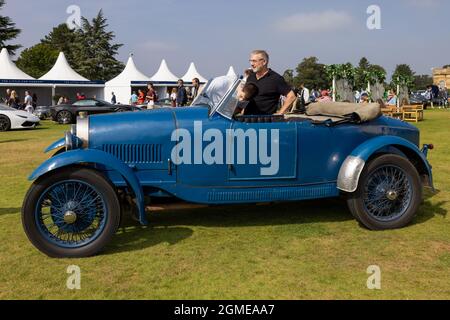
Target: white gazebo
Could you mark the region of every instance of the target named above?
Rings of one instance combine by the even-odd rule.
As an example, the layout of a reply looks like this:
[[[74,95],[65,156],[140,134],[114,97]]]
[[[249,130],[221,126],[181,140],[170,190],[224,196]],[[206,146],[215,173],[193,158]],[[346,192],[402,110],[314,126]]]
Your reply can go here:
[[[82,93],[89,98],[104,99],[104,81],[90,81],[76,72],[69,64],[63,52],[60,52],[57,60],[51,70],[39,79],[40,80],[51,85],[52,87],[52,97],[64,95],[68,97],[72,102],[75,98],[77,93]]]
[[[128,104],[129,102],[132,89],[132,86],[138,86],[131,83],[135,82],[139,82],[141,86],[151,82],[151,78],[147,76],[143,73],[137,68],[133,58],[133,55],[131,54],[126,65],[125,69],[115,78],[107,82],[106,81],[104,92],[105,97],[111,97],[112,92],[116,94],[117,103]]]
[[[30,90],[32,94],[36,94],[39,97],[38,104],[51,104],[51,90],[49,85],[40,83],[40,81],[36,80],[18,68],[12,60],[7,49],[3,48],[0,53],[0,99],[1,103],[3,99],[7,99],[10,97],[6,97],[6,89],[15,90],[22,101],[25,95],[25,91]]]
[[[238,77],[233,67],[234,66],[230,66],[230,67],[227,74],[226,75],[226,76],[235,78],[239,78]]]
[[[151,81],[155,87],[158,93],[158,96],[162,99],[168,97],[169,95],[168,91],[170,87],[176,87],[177,83],[180,78],[173,74],[170,70],[165,59],[163,59],[159,68],[157,72],[151,77]]]
[[[207,82],[207,79],[200,75],[195,66],[194,62],[191,62],[191,63],[188,70],[184,76],[183,75],[182,80],[186,83],[192,83],[192,81],[194,78],[198,78],[201,84],[203,84]]]

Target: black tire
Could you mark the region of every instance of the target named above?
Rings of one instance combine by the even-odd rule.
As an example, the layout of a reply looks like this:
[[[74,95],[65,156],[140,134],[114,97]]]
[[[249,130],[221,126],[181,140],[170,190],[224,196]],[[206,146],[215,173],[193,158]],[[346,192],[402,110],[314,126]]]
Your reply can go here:
[[[368,163],[361,174],[357,190],[348,197],[347,202],[349,209],[355,218],[365,227],[372,230],[382,230],[402,228],[408,225],[413,219],[419,207],[422,200],[423,187],[418,172],[408,159],[397,155],[390,154],[379,156]],[[381,180],[384,173],[388,178],[390,172],[396,179]]]
[[[60,124],[72,124],[74,118],[71,112],[67,110],[61,110],[63,111],[59,111],[56,116],[56,121]]]
[[[11,128],[11,124],[10,120],[7,116],[3,115],[0,115],[0,131],[4,131],[2,132],[9,131]]]
[[[101,251],[110,241],[118,229],[120,222],[120,205],[116,191],[109,181],[100,173],[91,169],[80,167],[69,167],[48,174],[38,179],[30,188],[25,198],[22,209],[22,223],[26,234],[34,246],[42,252],[51,257],[58,258],[77,258],[93,256]],[[88,242],[75,247],[65,247],[47,239],[48,233],[42,232],[42,224],[37,223],[45,220],[40,220],[38,211],[41,199],[45,199],[45,193],[59,183],[63,183],[68,180],[73,181],[80,181],[89,185],[95,186],[95,190],[99,196],[106,209],[102,219],[102,226],[97,228],[97,234]],[[60,231],[70,225],[64,221],[57,222],[52,215],[52,223],[53,227],[58,223],[63,224],[62,228],[58,226],[58,236]],[[95,228],[95,224],[84,226],[89,231]]]

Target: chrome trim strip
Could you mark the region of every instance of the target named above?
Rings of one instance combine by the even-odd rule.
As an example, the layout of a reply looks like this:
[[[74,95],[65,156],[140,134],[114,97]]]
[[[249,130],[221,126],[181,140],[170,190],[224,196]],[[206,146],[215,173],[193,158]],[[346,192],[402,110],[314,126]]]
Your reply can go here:
[[[77,120],[77,127],[76,131],[77,133],[77,137],[80,138],[83,143],[82,147],[84,148],[88,148],[89,146],[89,117],[84,118],[78,117]]]
[[[357,189],[360,176],[365,165],[365,161],[358,157],[352,156],[348,156],[341,167],[338,177],[337,184],[337,188],[343,191],[351,193],[356,191]]]

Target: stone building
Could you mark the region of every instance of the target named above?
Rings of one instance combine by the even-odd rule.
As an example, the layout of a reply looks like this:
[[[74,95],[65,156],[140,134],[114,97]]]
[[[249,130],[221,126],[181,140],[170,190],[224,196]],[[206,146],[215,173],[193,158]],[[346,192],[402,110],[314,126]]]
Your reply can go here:
[[[434,69],[433,70],[433,83],[438,86],[442,87],[444,85],[448,88],[450,88],[450,68],[436,68]]]

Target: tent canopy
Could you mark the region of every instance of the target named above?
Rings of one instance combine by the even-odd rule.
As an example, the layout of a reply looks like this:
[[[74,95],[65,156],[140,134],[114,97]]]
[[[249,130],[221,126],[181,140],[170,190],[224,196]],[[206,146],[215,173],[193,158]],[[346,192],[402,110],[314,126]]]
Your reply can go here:
[[[14,63],[11,59],[7,49],[3,48],[1,51],[0,56],[0,79],[19,80],[34,80],[34,78],[28,75],[19,69]]]
[[[63,52],[60,52],[57,60],[55,64],[51,70],[46,74],[39,79],[41,80],[45,80],[66,81],[90,81],[80,75],[72,69],[67,60]]]
[[[180,79],[172,73],[168,67],[168,66],[165,60],[163,59],[161,63],[160,67],[156,74],[150,80],[156,84],[162,84],[167,83],[171,84],[172,83],[176,83]]]
[[[233,67],[234,66],[230,66],[230,67],[226,76],[231,77],[237,78],[238,77]]]
[[[200,83],[206,83],[207,81],[207,79],[206,79],[199,74],[194,63],[192,61],[188,70],[184,76],[182,78],[183,81],[189,83],[193,82],[192,81],[192,79],[197,78],[200,80]]]
[[[111,80],[106,83],[107,86],[130,86],[132,81],[141,81],[150,82],[151,78],[147,76],[139,70],[136,66],[132,55],[131,54],[124,70],[115,78]]]

